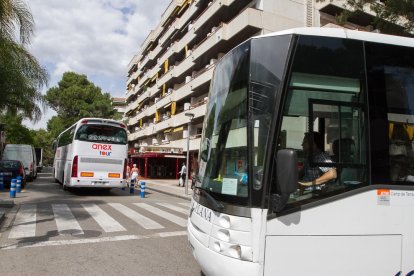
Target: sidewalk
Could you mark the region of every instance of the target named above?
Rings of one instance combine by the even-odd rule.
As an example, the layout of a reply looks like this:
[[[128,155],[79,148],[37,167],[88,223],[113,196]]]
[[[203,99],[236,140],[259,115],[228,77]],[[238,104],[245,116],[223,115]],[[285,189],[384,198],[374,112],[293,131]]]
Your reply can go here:
[[[184,199],[191,201],[193,191],[189,186],[188,191],[188,195],[185,195],[185,187],[180,186],[179,188],[178,184],[178,180],[172,179],[141,179],[138,181],[145,181],[146,185],[146,189],[155,191]],[[189,179],[189,184],[191,187],[191,182]]]

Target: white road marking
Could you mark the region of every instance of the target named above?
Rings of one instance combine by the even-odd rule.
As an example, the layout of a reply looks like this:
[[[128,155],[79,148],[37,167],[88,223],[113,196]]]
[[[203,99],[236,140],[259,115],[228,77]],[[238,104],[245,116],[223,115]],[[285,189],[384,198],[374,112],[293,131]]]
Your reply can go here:
[[[6,250],[24,248],[36,247],[51,246],[74,245],[79,244],[84,244],[104,242],[120,241],[131,240],[136,240],[145,238],[149,238],[145,236],[135,235],[125,235],[123,236],[105,237],[86,239],[64,240],[53,241],[33,242],[22,243],[20,244],[7,245],[1,248],[2,250]]]
[[[185,227],[187,224],[187,220],[177,216],[164,211],[158,208],[152,206],[145,203],[135,203],[133,204],[148,211],[155,214],[160,216],[170,221],[183,227]]]
[[[187,209],[179,207],[176,206],[168,203],[164,203],[160,202],[161,203],[156,203],[159,205],[164,207],[175,211],[178,212],[182,213],[186,215],[189,215],[189,209]]]
[[[160,229],[165,227],[156,222],[146,217],[127,207],[119,203],[109,203],[110,207],[111,206],[118,211],[146,229]]]
[[[126,231],[126,229],[114,219],[95,204],[82,204],[83,208],[88,212],[101,227],[105,232],[107,232]]]
[[[165,232],[157,233],[149,236],[154,237],[161,237],[161,238],[165,237],[169,237],[180,236],[187,235],[187,232],[185,231],[177,231],[173,232]]]
[[[179,236],[183,236],[187,235],[187,231],[178,231],[174,232],[163,232],[145,236],[146,235],[127,235],[108,237],[93,238],[87,239],[65,240],[52,241],[32,242],[23,243],[7,245],[0,247],[0,250],[6,250],[27,248],[34,247],[57,246],[69,245],[84,244],[96,243],[105,242],[124,241],[129,240],[135,240],[151,238],[165,238]]]
[[[178,204],[183,205],[189,208],[191,204],[190,202],[186,203],[187,202],[183,202]]]
[[[22,205],[16,216],[12,229],[9,234],[9,238],[14,239],[31,237],[35,237],[36,225],[36,204],[26,204]]]
[[[52,207],[54,214],[55,219],[59,234],[62,235],[80,235],[84,234],[83,230],[82,229],[70,210],[68,206],[65,204],[52,204]]]

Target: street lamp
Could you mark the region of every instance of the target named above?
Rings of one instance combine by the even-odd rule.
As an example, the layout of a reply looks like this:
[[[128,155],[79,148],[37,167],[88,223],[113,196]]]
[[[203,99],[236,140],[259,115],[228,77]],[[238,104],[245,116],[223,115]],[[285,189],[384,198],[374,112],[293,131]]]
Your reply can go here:
[[[195,115],[192,113],[185,113],[185,116],[189,117],[188,127],[187,142],[187,151],[186,166],[187,170],[185,182],[185,195],[188,195],[188,185],[189,171],[190,173],[189,166],[189,154],[190,134],[190,130],[192,121]]]

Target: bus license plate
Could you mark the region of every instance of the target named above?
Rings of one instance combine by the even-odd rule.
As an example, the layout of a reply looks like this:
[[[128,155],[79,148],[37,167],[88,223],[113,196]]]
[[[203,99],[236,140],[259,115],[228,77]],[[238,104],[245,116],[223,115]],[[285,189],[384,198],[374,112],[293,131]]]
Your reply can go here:
[[[93,180],[92,185],[103,185],[108,184],[108,182],[100,181],[94,181]]]

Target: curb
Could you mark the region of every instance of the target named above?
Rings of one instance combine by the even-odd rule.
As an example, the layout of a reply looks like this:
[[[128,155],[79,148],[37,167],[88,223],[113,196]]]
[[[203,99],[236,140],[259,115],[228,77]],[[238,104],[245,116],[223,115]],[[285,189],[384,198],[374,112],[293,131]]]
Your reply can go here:
[[[183,199],[190,201],[192,197],[188,197],[184,195],[180,195],[170,192],[165,191],[160,189],[154,188],[146,187],[146,189],[159,192],[164,194],[177,197]]]

